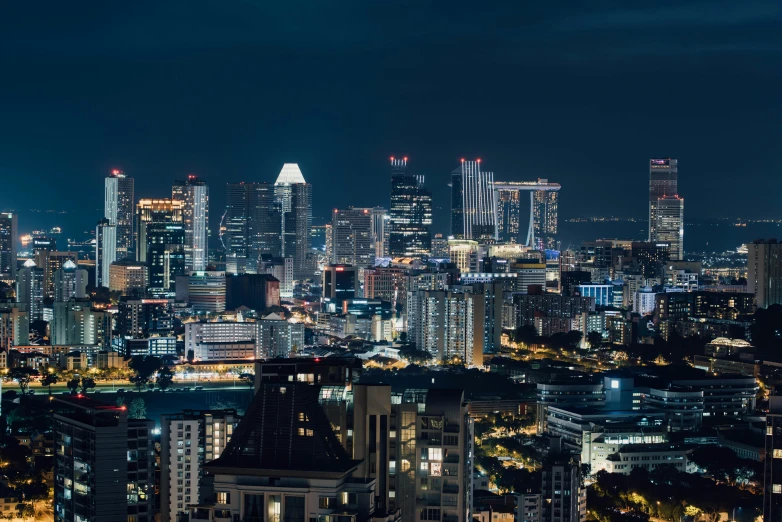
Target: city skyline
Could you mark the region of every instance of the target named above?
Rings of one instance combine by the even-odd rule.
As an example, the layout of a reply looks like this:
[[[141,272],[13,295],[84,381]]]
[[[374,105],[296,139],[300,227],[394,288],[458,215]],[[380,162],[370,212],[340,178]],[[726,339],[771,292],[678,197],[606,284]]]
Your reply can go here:
[[[526,5],[503,6],[498,18],[487,9],[458,2],[449,7],[454,23],[472,26],[474,34],[496,32],[496,38],[462,41],[464,31],[450,32],[436,6],[421,6],[409,14],[395,8],[375,19],[370,9],[325,12],[333,31],[323,32],[322,18],[305,9],[297,29],[267,28],[264,19],[282,17],[283,6],[227,6],[226,18],[246,21],[233,31],[208,29],[215,15],[207,4],[192,3],[192,17],[183,20],[165,8],[151,21],[142,3],[124,7],[119,28],[108,10],[91,13],[66,33],[56,22],[67,15],[53,4],[46,32],[36,29],[39,18],[24,5],[9,13],[9,51],[20,58],[7,63],[8,81],[0,89],[5,122],[0,132],[0,173],[10,189],[0,195],[0,208],[18,206],[7,194],[36,192],[45,207],[69,207],[63,201],[78,195],[92,201],[100,195],[96,182],[115,167],[136,178],[137,193],[163,197],[171,180],[193,172],[213,186],[212,201],[224,201],[224,188],[215,181],[272,181],[282,162],[298,162],[315,189],[323,189],[325,196],[315,203],[314,215],[328,219],[331,208],[349,206],[362,196],[362,181],[386,175],[382,159],[394,151],[408,155],[426,177],[435,202],[435,229],[446,216],[449,174],[460,157],[483,157],[498,178],[553,179],[567,186],[582,185],[582,194],[562,192],[563,218],[587,214],[590,202],[611,206],[616,215],[637,215],[637,204],[613,199],[604,189],[636,194],[646,186],[645,164],[649,157],[678,157],[688,174],[681,191],[688,194],[688,215],[714,217],[726,206],[746,217],[774,217],[774,194],[782,189],[774,143],[780,142],[779,78],[770,66],[779,49],[769,23],[781,16],[764,1],[756,0],[735,7],[735,17],[716,7],[703,18],[695,6],[637,5],[616,13],[607,6],[571,6],[568,13],[543,5],[538,12]],[[699,184],[731,184],[739,164],[742,176],[770,187],[761,193],[695,190]],[[479,88],[445,79],[466,68],[499,80]],[[60,69],[81,71],[60,91],[42,77]],[[272,40],[310,67],[294,67],[263,47]],[[213,44],[237,55],[227,64],[205,50]],[[160,65],[190,51],[199,59],[180,60],[173,70]],[[212,93],[221,101],[220,110],[199,110]],[[153,48],[133,38],[134,23],[143,28]],[[376,33],[373,46],[362,48],[353,44],[368,33]],[[261,64],[262,77],[244,67],[245,60]],[[356,88],[377,93],[375,98],[353,97]],[[399,29],[413,38],[409,44],[396,43]],[[221,72],[202,86],[203,70]],[[664,70],[677,81],[663,83],[657,71]],[[344,179],[340,190],[331,190],[329,180]],[[106,79],[134,77],[133,86]],[[64,181],[79,180],[78,193]],[[35,33],[39,41],[13,36]],[[655,23],[642,24],[648,10]],[[465,114],[481,124],[465,125]],[[387,51],[387,64],[374,54]],[[311,41],[320,39],[324,45],[314,50]],[[380,196],[366,206],[385,204]],[[659,114],[673,114],[674,125]],[[157,122],[153,133],[143,122]],[[318,76],[320,89],[307,79]],[[277,100],[271,109],[264,101]]]
[[[780,0],[593,2],[279,2],[137,1],[78,6],[45,0],[3,6],[0,98],[0,414],[0,519],[62,522],[625,522],[782,521],[782,220],[777,197],[782,192]]]

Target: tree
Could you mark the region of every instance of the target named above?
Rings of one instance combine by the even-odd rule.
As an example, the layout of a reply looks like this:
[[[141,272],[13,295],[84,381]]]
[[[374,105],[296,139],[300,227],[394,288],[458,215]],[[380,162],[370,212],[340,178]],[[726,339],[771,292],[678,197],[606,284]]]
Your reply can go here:
[[[19,385],[22,394],[25,395],[33,377],[39,376],[38,370],[28,367],[18,367],[10,370],[9,374],[9,378],[16,381]]]
[[[189,363],[192,363],[194,360],[194,350],[190,349],[187,352],[187,359]]]
[[[81,382],[81,389],[82,393],[87,393],[90,389],[94,389],[96,386],[95,380],[89,377],[82,377]]]
[[[170,387],[172,383],[174,378],[174,374],[168,366],[163,366],[158,372],[156,381],[159,388],[164,391]]]
[[[31,322],[29,328],[31,332],[35,332],[38,336],[42,337],[46,335],[48,326],[48,323],[43,320],[39,319]]]
[[[129,364],[129,368],[135,373],[129,378],[130,382],[134,383],[139,391],[148,384],[152,377],[158,370],[161,366],[160,358],[153,356],[143,356],[139,355],[132,358]]]
[[[131,401],[128,410],[128,414],[129,418],[134,419],[142,419],[146,418],[146,407],[144,399],[138,398]]]
[[[535,341],[538,338],[537,331],[534,326],[530,325],[524,325],[517,328],[516,329],[513,334],[514,342],[528,344]]]
[[[51,389],[51,385],[57,384],[58,380],[58,375],[53,372],[46,372],[41,379],[41,386],[48,386],[48,389],[50,396],[52,392]]]
[[[246,373],[242,373],[238,375],[240,379],[241,380],[248,384],[251,388],[254,387],[255,376],[254,374]]]
[[[596,349],[600,347],[602,343],[602,333],[595,331],[590,331],[587,335],[587,341],[591,349]]]
[[[78,390],[80,383],[80,378],[77,376],[67,381],[66,385],[69,389],[72,394],[76,394]]]

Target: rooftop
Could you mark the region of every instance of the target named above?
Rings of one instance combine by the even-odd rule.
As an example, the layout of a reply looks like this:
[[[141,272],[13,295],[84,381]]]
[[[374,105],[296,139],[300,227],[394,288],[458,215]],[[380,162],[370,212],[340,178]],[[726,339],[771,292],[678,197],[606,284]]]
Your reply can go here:
[[[285,163],[283,166],[277,179],[275,185],[305,184],[306,182],[297,163]]]

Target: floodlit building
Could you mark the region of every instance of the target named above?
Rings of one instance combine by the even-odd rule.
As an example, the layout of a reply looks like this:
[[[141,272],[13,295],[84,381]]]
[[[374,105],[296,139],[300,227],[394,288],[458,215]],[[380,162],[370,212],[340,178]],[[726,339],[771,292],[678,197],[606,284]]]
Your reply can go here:
[[[656,242],[658,221],[657,217],[658,201],[666,196],[678,195],[678,160],[669,158],[665,159],[652,158],[649,164],[649,242]]]
[[[494,176],[492,172],[486,172],[481,170],[481,160],[469,161],[462,159],[459,167],[451,173],[451,234],[455,239],[478,240],[495,238],[496,230],[496,214],[494,190]]]
[[[185,256],[184,271],[202,271],[206,269],[208,253],[208,242],[209,230],[208,226],[209,206],[209,188],[207,184],[196,176],[190,174],[186,180],[176,181],[172,188],[172,201],[178,201],[182,203],[182,212],[184,228],[184,248]]]
[[[148,285],[149,272],[146,264],[128,259],[112,262],[109,268],[109,289],[112,291],[117,291],[124,295],[135,295],[137,298],[143,296]]]
[[[397,158],[391,157],[391,192],[389,216],[388,255],[395,257],[408,257],[415,258],[428,257],[432,251],[430,227],[432,223],[432,193],[424,187],[424,175],[416,175],[408,170],[408,158]]]
[[[135,244],[135,236],[137,231],[134,227],[134,178],[126,176],[124,172],[114,169],[105,180],[104,218],[108,220],[108,224],[115,226],[116,254],[116,259],[122,259],[132,257]]]

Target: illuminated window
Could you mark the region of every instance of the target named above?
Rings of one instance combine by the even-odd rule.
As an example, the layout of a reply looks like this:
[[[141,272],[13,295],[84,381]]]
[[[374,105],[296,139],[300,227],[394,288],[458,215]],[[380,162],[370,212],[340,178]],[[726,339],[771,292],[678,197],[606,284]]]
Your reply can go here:
[[[216,492],[216,500],[218,504],[229,504],[230,502],[230,496],[229,492]]]
[[[618,389],[619,387],[619,381],[617,380],[611,380],[611,388],[614,389]]]
[[[777,494],[782,494],[782,484],[773,484],[772,487],[772,493]]]
[[[782,458],[782,449],[774,449],[773,452],[773,458],[778,459],[778,458]]]
[[[766,433],[768,435],[773,435],[773,427],[771,426],[767,426]]]
[[[438,461],[442,461],[442,449],[440,448],[428,448],[428,459],[431,460]]]

